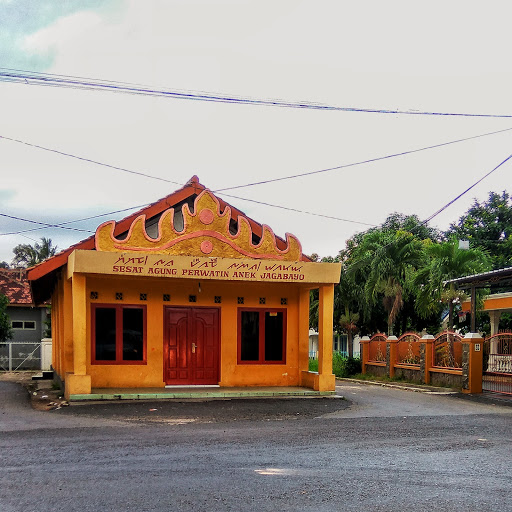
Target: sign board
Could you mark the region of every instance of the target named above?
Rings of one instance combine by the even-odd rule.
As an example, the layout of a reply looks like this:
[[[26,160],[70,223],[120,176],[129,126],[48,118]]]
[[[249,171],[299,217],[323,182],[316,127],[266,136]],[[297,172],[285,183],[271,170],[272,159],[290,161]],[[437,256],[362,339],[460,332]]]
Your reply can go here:
[[[128,252],[128,253],[76,250],[68,258],[68,279],[73,273],[100,274],[127,276],[211,280],[258,282],[307,283],[339,283],[341,269],[341,263],[294,262],[275,260],[255,259],[217,258],[186,256],[178,256]]]

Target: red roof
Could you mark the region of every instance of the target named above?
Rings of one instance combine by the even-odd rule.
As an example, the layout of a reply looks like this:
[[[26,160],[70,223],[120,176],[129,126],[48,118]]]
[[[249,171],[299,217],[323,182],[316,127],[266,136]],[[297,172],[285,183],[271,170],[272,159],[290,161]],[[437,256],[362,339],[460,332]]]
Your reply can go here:
[[[8,297],[10,305],[33,305],[33,299],[29,283],[26,277],[26,272],[24,269],[18,270],[8,270],[0,269],[0,293]]]

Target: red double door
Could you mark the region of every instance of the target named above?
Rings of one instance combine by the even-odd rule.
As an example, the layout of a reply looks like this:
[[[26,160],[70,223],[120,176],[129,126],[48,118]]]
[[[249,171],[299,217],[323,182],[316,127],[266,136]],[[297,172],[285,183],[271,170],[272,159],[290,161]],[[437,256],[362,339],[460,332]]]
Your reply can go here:
[[[164,380],[167,385],[205,385],[218,384],[219,380],[219,310],[215,308],[201,308],[167,307],[165,311],[164,370]]]

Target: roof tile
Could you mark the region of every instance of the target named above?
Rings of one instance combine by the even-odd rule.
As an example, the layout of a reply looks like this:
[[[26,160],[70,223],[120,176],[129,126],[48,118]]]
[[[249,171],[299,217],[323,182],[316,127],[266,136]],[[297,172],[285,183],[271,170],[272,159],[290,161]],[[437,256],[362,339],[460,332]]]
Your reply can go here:
[[[0,271],[0,293],[4,294],[9,300],[10,304],[15,305],[33,305],[33,300],[29,283],[26,276],[26,271],[23,269],[10,270],[2,269]]]

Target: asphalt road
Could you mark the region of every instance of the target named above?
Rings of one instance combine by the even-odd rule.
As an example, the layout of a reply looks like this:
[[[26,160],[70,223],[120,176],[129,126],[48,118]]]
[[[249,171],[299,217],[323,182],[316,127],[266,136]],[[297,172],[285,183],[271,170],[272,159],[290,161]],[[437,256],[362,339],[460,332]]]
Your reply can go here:
[[[511,455],[512,408],[496,402],[466,400],[456,396],[433,395],[346,382],[337,389],[350,400],[330,399],[241,400],[177,403],[152,402],[72,406],[49,412],[33,411],[24,391],[16,384],[0,383],[0,508],[1,512],[36,511],[314,511],[431,511],[512,511]]]

